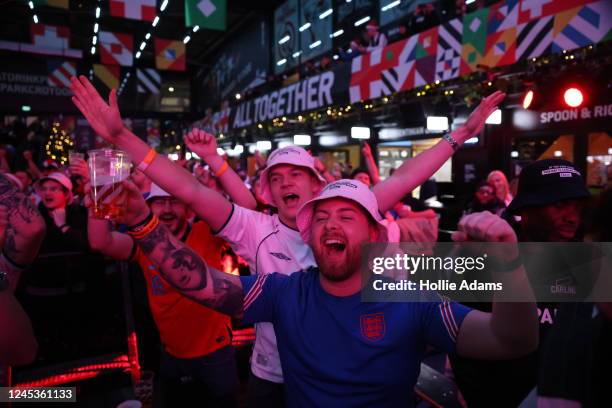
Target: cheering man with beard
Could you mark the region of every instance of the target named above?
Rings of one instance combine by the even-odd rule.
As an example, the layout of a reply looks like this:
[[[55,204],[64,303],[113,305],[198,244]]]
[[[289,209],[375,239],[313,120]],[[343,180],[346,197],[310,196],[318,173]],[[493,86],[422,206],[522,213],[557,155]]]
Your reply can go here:
[[[140,169],[156,183],[184,202],[216,232],[230,243],[235,252],[247,262],[252,273],[258,275],[276,272],[286,275],[316,265],[312,251],[302,239],[297,229],[296,211],[321,190],[325,182],[315,169],[314,159],[302,148],[294,146],[276,150],[269,156],[267,166],[261,177],[262,193],[267,202],[278,209],[278,214],[268,215],[255,212],[233,204],[216,192],[201,185],[185,170],[158,154],[123,126],[118,108],[116,90],[111,91],[108,105],[87,79],[83,76],[72,78],[73,101],[97,133],[109,142],[128,152]],[[407,194],[434,174],[462,143],[482,130],[486,120],[506,95],[496,91],[484,100],[464,124],[427,151],[407,161],[390,177],[373,188],[381,212],[389,210]],[[257,338],[251,362],[252,376],[249,382],[249,405],[253,407],[284,407],[283,376],[273,328],[270,324],[257,325]],[[218,155],[214,137],[195,128],[186,137],[187,146],[206,162],[222,183],[239,178]]]
[[[385,240],[386,233],[374,194],[363,184],[354,180],[340,180],[325,187],[320,194],[300,208],[297,218],[301,236],[312,247],[318,266],[304,272],[287,275],[276,273],[245,277],[226,274],[208,266],[199,255],[185,245],[150,214],[146,215],[146,207],[138,192],[131,192],[125,220],[141,251],[159,266],[160,274],[180,292],[197,302],[248,322],[272,322],[277,336],[286,389],[288,406],[300,407],[325,406],[370,406],[385,407],[412,406],[412,394],[426,346],[430,344],[452,353],[481,358],[511,358],[533,351],[538,341],[536,308],[534,303],[495,303],[492,313],[479,312],[458,304],[445,302],[361,302],[362,276],[360,272],[361,245]],[[515,266],[518,253],[516,233],[500,218],[487,212],[468,215],[462,220],[454,239],[505,242],[509,247],[503,255],[512,267],[505,275],[515,290],[531,294],[522,266]]]

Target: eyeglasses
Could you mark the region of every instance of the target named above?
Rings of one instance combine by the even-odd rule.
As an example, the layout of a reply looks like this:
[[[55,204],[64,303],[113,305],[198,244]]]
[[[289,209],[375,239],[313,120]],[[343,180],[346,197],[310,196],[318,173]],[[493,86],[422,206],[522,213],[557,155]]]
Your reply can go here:
[[[162,207],[167,205],[168,204],[172,206],[177,206],[182,204],[180,201],[174,198],[155,198],[151,200],[151,205],[159,206]]]

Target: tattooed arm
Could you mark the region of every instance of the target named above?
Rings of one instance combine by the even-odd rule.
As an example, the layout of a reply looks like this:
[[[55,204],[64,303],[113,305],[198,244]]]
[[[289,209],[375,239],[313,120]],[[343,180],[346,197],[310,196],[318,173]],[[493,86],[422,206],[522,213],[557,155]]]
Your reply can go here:
[[[243,297],[242,285],[239,277],[234,275],[224,273],[208,266],[199,255],[179,240],[164,226],[159,224],[152,232],[143,238],[135,240],[149,259],[156,263],[164,279],[184,295],[208,307],[236,318],[240,318],[242,313]]]
[[[45,230],[45,223],[43,219],[28,197],[17,189],[3,174],[0,174],[0,206],[5,207],[8,215],[8,223],[6,227],[5,240],[2,250],[5,257],[13,263],[19,265],[27,265],[33,262],[38,252],[40,246],[44,238]],[[16,283],[16,279],[11,279],[10,281],[12,288]]]

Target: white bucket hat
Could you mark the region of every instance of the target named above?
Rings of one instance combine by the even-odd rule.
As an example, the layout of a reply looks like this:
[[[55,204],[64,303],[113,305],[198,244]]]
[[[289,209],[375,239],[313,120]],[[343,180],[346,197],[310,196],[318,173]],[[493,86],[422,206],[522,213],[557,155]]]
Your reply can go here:
[[[377,224],[379,232],[379,242],[386,242],[388,234],[381,215],[379,211],[376,197],[372,191],[364,184],[357,180],[342,179],[327,185],[318,196],[308,201],[298,210],[297,217],[297,225],[302,238],[305,242],[309,242],[311,233],[311,224],[315,205],[320,201],[336,197],[344,198],[355,202],[365,209],[366,211]]]
[[[260,179],[260,185],[262,197],[269,203],[273,204],[268,177],[270,169],[273,167],[280,164],[286,164],[308,168],[317,178],[320,182],[322,187],[326,184],[326,180],[319,174],[315,167],[315,159],[304,149],[297,146],[289,146],[279,149],[278,149],[271,153],[267,161],[267,167],[262,171]]]

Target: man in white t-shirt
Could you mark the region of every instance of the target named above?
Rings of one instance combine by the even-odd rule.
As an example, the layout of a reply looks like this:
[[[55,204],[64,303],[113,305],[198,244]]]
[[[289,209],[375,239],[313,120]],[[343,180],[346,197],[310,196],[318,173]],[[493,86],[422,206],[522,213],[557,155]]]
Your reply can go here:
[[[235,206],[225,225],[218,230],[218,235],[229,242],[236,253],[248,262],[252,274],[266,274],[276,272],[288,274],[317,265],[311,248],[304,243],[296,226],[297,211],[303,202],[318,194],[326,182],[315,169],[315,161],[303,148],[292,146],[277,150],[269,155],[266,168],[261,175],[261,192],[266,201],[270,203],[278,209],[278,213],[272,216]],[[270,322],[256,323],[256,340],[251,360],[252,377],[249,381],[249,406],[284,406],[283,384],[283,378],[274,329]]]
[[[270,155],[267,168],[261,179],[263,195],[278,210],[278,214],[271,216],[247,210],[231,203],[220,194],[202,185],[189,173],[152,149],[123,125],[118,108],[115,90],[111,91],[108,105],[99,95],[86,77],[72,78],[73,101],[97,133],[107,141],[128,152],[135,164],[160,187],[185,203],[215,231],[232,245],[235,251],[248,262],[252,273],[263,274],[274,272],[289,273],[313,265],[315,261],[311,250],[299,237],[296,222],[297,210],[305,203],[316,196],[323,186],[323,180],[315,170],[314,161],[304,149],[294,146],[277,150]],[[402,164],[391,177],[377,184],[373,190],[381,212],[388,211],[408,193],[435,173],[462,143],[482,130],[486,119],[506,96],[498,91],[485,98],[464,124],[428,150]],[[258,340],[252,360],[254,378],[251,382],[250,406],[283,406],[282,382],[282,374],[278,352],[271,350],[272,340]],[[224,185],[234,179],[233,188],[246,188],[239,178],[218,155],[215,137],[198,129],[194,129],[184,138],[188,148],[206,161],[212,171]]]

